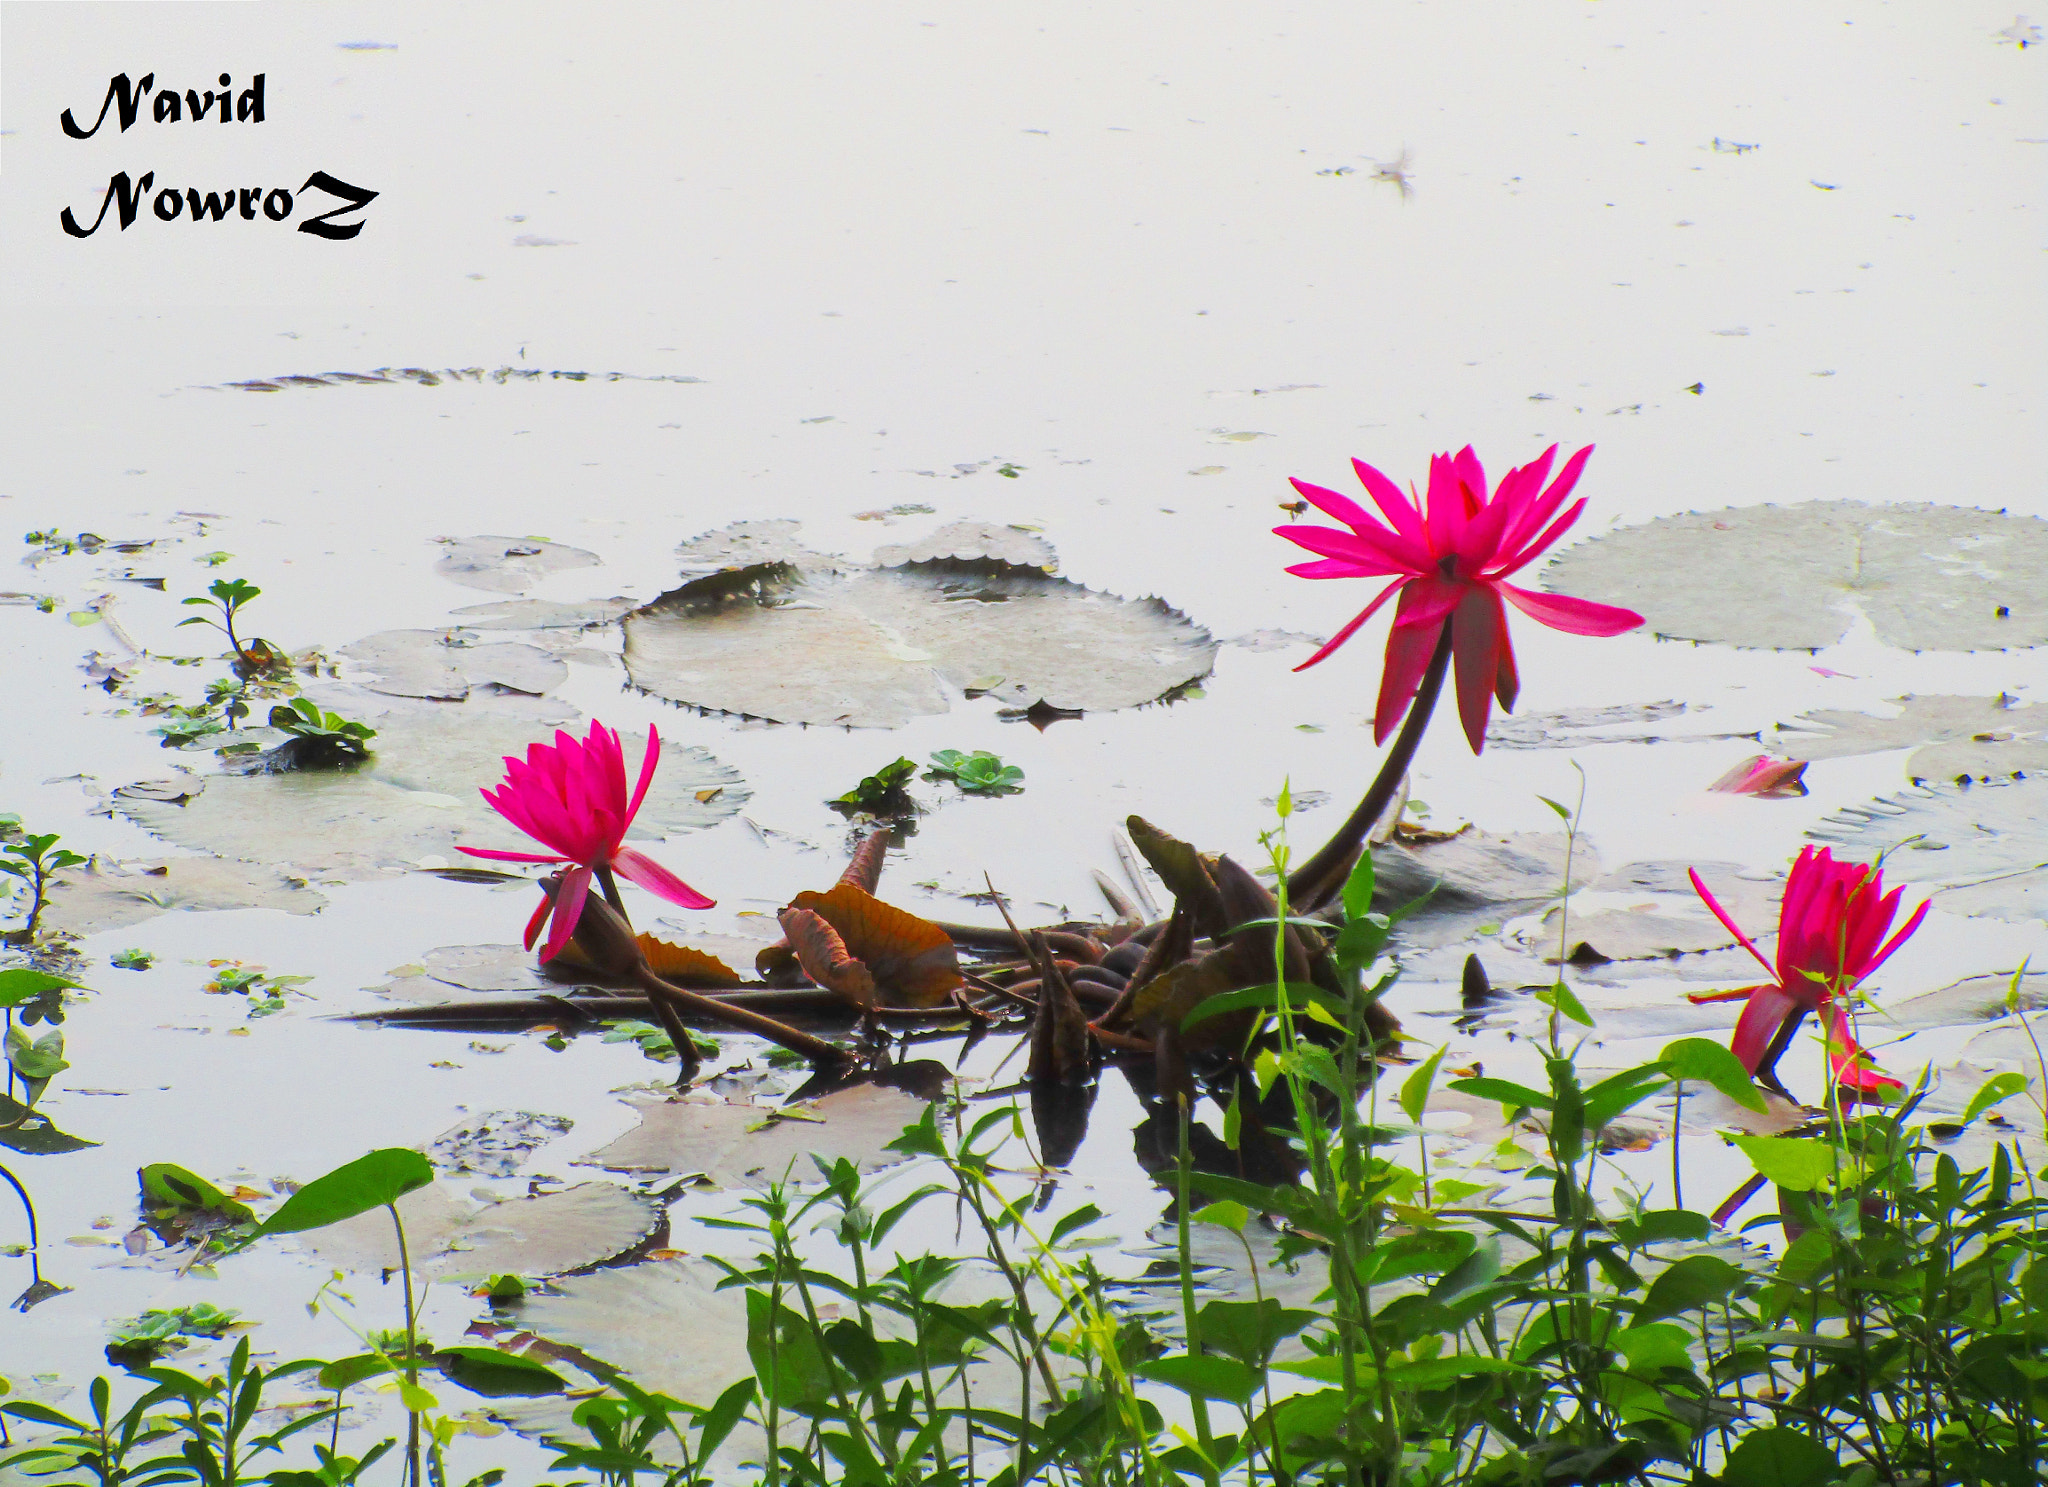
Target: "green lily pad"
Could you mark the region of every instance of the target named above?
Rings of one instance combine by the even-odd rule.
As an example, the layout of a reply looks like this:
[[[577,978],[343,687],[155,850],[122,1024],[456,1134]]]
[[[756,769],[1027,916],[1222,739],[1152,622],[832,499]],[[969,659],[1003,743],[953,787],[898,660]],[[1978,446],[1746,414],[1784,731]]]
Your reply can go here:
[[[245,862],[291,864],[312,875],[361,878],[381,875],[382,869],[439,857],[443,865],[467,862],[455,844],[514,850],[538,850],[484,802],[479,791],[503,778],[503,757],[522,754],[529,743],[551,741],[553,728],[526,716],[472,703],[396,712],[370,719],[378,731],[367,763],[353,770],[208,777],[205,792],[179,803],[116,795],[114,808],[157,836],[195,850]],[[735,771],[699,748],[669,745],[629,837],[642,841],[703,829],[737,812],[750,794]],[[628,761],[638,761],[642,737],[626,729],[625,746]]]
[[[1543,587],[1561,593],[1636,609],[1658,636],[1758,648],[1815,650],[1841,641],[1861,611],[1886,644],[1908,649],[1962,651],[2037,646],[2048,642],[2048,520],[1970,508],[1928,504],[1875,505],[1854,501],[1820,501],[1679,514],[1581,543],[1554,559],[1543,574]]]
[[[1553,900],[1564,879],[1566,839],[1563,833],[1512,833],[1498,837],[1470,829],[1443,840],[1408,844],[1394,841],[1374,846],[1375,906],[1389,910],[1427,895],[1420,907],[1400,924],[1397,934],[1412,947],[1429,948],[1461,941],[1487,922],[1497,922],[1532,912]],[[1600,871],[1592,844],[1581,839],[1571,860],[1574,887],[1588,887]]]
[[[1887,881],[1931,886],[1936,907],[1950,913],[1988,916],[2017,923],[2036,923],[2048,916],[2048,780],[2025,779],[1960,788],[1929,787],[1842,811],[1808,835],[1839,846],[1854,860],[1873,861],[1882,853]]]
[[[793,539],[794,523],[742,523],[685,546],[681,555],[700,576],[625,617],[625,665],[634,686],[679,704],[787,722],[888,728],[951,709],[955,697],[998,676],[1004,680],[984,692],[1004,707],[1099,711],[1150,703],[1209,672],[1218,646],[1208,633],[1157,599],[1127,600],[1050,576],[1041,566],[959,555],[878,568],[809,553]],[[946,545],[974,550],[964,538]]]
[[[1961,783],[2048,772],[2048,705],[2016,706],[2014,697],[2003,694],[1990,698],[1936,695],[1897,698],[1898,714],[1890,719],[1859,712],[1831,710],[1813,711],[1766,734],[1764,745],[1780,757],[1813,761],[1914,748],[1905,765],[1913,782]]]

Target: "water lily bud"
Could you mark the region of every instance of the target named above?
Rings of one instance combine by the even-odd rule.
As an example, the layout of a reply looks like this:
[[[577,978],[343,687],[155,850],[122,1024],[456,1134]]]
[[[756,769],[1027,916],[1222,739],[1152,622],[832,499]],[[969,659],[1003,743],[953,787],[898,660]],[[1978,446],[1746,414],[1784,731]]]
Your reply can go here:
[[[571,938],[579,954],[595,971],[620,978],[631,976],[643,959],[643,953],[629,925],[604,898],[596,894],[587,894]],[[560,890],[563,875],[557,874],[542,880],[542,886],[552,901]]]

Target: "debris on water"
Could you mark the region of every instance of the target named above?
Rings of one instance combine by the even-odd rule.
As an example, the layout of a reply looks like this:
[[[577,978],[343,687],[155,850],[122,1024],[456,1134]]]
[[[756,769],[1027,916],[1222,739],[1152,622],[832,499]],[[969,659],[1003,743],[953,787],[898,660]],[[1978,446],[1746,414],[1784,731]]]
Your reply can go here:
[[[1808,793],[1802,778],[1808,764],[1807,760],[1777,760],[1765,755],[1755,755],[1732,767],[1706,788],[1711,792],[1741,794],[1770,799],[1802,797]]]
[[[289,375],[232,382],[201,390],[240,390],[268,393],[290,389],[403,384],[424,387],[458,384],[559,381],[576,382],[635,382],[697,384],[705,379],[686,375],[535,369],[508,365],[490,369],[480,367],[435,369],[383,367],[360,373],[338,372],[310,375]]]
[[[1545,588],[1635,608],[1659,637],[1724,643],[1740,647],[1817,650],[1841,642],[1860,610],[1883,643],[1917,651],[2000,649],[2048,644],[2048,520],[1998,511],[1930,504],[1877,505],[1847,500],[1747,507],[1667,517],[1586,541],[1557,556],[1542,576]]]

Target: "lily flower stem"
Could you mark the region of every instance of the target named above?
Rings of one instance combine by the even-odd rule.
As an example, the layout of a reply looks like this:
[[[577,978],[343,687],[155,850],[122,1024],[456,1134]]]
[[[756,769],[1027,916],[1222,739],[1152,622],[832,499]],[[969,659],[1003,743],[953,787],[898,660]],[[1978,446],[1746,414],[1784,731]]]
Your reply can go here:
[[[1446,617],[1431,658],[1405,722],[1362,801],[1331,838],[1288,881],[1288,896],[1297,912],[1310,913],[1325,906],[1340,891],[1369,833],[1400,788],[1426,731],[1452,658],[1452,622]]]
[[[653,1008],[679,1059],[679,1067],[676,1083],[677,1089],[685,1089],[695,1080],[700,1064],[690,1033],[675,1006],[665,997],[650,996]],[[603,896],[631,932],[630,918],[624,906],[614,872],[608,864],[599,864],[594,871]]]

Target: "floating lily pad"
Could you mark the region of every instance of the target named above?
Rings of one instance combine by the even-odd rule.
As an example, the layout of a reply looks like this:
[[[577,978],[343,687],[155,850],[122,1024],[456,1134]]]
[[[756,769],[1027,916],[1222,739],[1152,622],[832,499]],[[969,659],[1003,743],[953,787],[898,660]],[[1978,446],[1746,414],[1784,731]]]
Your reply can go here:
[[[1931,992],[1900,1001],[1888,1001],[1868,1015],[1872,1022],[1904,1030],[1920,1030],[1990,1021],[2007,1015],[2007,997],[2013,986],[2012,974],[1972,976]],[[2018,990],[2018,1009],[2026,1013],[2048,1006],[2048,971],[2024,975]]]
[[[463,700],[474,687],[494,686],[529,695],[545,694],[567,678],[566,663],[533,645],[507,642],[477,645],[461,631],[399,630],[372,635],[342,648],[340,652],[375,674],[359,683],[366,690],[382,694],[440,700]]]
[[[400,999],[437,1002],[449,999],[452,990],[529,996],[564,993],[569,988],[540,968],[534,953],[516,945],[441,947],[427,953],[420,962],[393,970],[390,982],[367,989],[379,995]]]
[[[1932,886],[1935,906],[1947,912],[1966,915],[1980,914],[2018,923],[2035,923],[2048,916],[2048,780],[2021,780],[1960,788],[1930,787],[1840,812],[1809,836],[1839,845],[1855,860],[1873,861],[1882,853],[1887,880]]]
[[[676,703],[788,722],[888,727],[949,710],[960,691],[984,692],[1006,708],[1044,706],[1071,711],[1110,710],[1156,700],[1209,672],[1218,646],[1206,632],[1157,599],[1129,601],[1050,576],[1040,568],[991,559],[943,559],[875,569],[810,554],[793,541],[793,523],[747,523],[685,546],[685,559],[700,569],[726,556],[753,560],[709,573],[625,617],[625,664],[633,684]]]
[[[546,1294],[529,1296],[519,1309],[520,1326],[553,1343],[568,1346],[617,1367],[642,1388],[686,1400],[715,1400],[734,1379],[749,1375],[753,1366],[746,1353],[747,1323],[745,1294],[737,1289],[717,1289],[724,1273],[708,1261],[693,1258],[659,1260],[563,1279]]]
[[[227,862],[208,857],[182,857],[154,863],[69,869],[56,874],[43,923],[78,935],[131,926],[167,912],[262,908],[302,915],[318,913],[328,900],[307,886],[303,878],[247,862]],[[177,811],[184,807],[157,802],[137,802],[138,808]]]
[[[415,1273],[433,1279],[456,1275],[501,1274],[552,1276],[594,1265],[629,1251],[648,1238],[664,1218],[660,1202],[608,1183],[588,1183],[557,1192],[475,1207],[454,1199],[440,1185],[429,1185],[402,1196],[397,1203]],[[398,1269],[399,1251],[389,1214],[380,1208],[302,1236],[301,1245],[323,1263],[363,1273]]]
[[[946,559],[968,561],[985,559],[1052,572],[1058,568],[1055,549],[1043,537],[1016,527],[978,521],[961,521],[943,526],[929,536],[908,544],[885,545],[874,550],[874,563],[887,567]]]
[[[471,1116],[442,1134],[426,1148],[426,1154],[440,1169],[453,1173],[472,1173],[493,1179],[513,1176],[533,1151],[571,1130],[573,1122],[567,1117],[522,1111],[491,1111]]]
[[[549,573],[599,565],[602,560],[591,551],[538,539],[487,535],[447,541],[448,552],[435,564],[435,571],[455,582],[475,588],[515,594],[524,591]]]
[[[1804,760],[1837,758],[1914,748],[1905,765],[1911,780],[1956,783],[2048,772],[2048,705],[2016,706],[2014,697],[2002,694],[1996,697],[1908,696],[1897,699],[1899,714],[1889,718],[1854,711],[1824,710],[1811,712],[1770,732],[1765,741],[1776,753]]]
[[[1552,561],[1542,585],[1559,593],[1635,608],[1658,636],[1760,648],[1815,650],[1841,641],[1860,610],[1886,644],[1914,650],[1976,650],[2048,644],[2048,520],[1934,504],[1873,505],[1854,501],[1818,501],[1785,506],[1766,505],[1668,517],[1579,544]]]
[[[1643,726],[1688,714],[1687,704],[1669,700],[1649,703],[1580,707],[1494,718],[1487,729],[1486,742],[1490,747],[1513,750],[1562,749],[1609,743],[1700,742],[1752,735],[1712,731],[1674,731]]]
[[[611,623],[636,606],[635,601],[625,598],[595,599],[573,604],[547,600],[524,598],[464,607],[453,611],[464,627],[476,630],[583,630]]]
[[[904,1160],[901,1154],[883,1148],[923,1115],[927,1102],[896,1089],[866,1083],[834,1092],[808,1105],[774,1108],[750,1104],[723,1104],[684,1100],[638,1105],[641,1124],[586,1159],[589,1164],[614,1172],[703,1174],[730,1186],[761,1186],[790,1176],[803,1181],[816,1176],[810,1157],[850,1159],[867,1172]]]
[[[239,861],[291,864],[310,872],[360,878],[431,857],[465,862],[455,844],[530,851],[532,845],[484,803],[478,790],[502,778],[504,756],[523,754],[527,745],[553,736],[548,726],[471,703],[395,713],[371,719],[377,730],[369,762],[355,770],[210,777],[204,794],[180,804],[116,796],[114,808],[156,835],[186,847]],[[645,840],[704,828],[736,812],[750,795],[736,772],[700,749],[668,746],[630,836]],[[627,729],[626,756],[637,760],[642,741]]]
[[[1568,957],[1584,958],[1588,951],[1610,961],[1655,958],[1724,948],[1738,943],[1700,901],[1686,873],[1694,865],[1723,908],[1755,937],[1774,928],[1783,879],[1747,877],[1735,864],[1651,862],[1632,864],[1602,878],[1592,886],[1595,893],[1672,895],[1622,907],[1583,907],[1574,903],[1563,926],[1570,943]],[[1553,907],[1535,928],[1519,936],[1522,944],[1555,957],[1563,910]]]
[[[1426,948],[1451,943],[1472,934],[1482,923],[1499,921],[1530,912],[1554,899],[1565,879],[1566,839],[1562,833],[1513,833],[1500,837],[1464,830],[1443,840],[1415,845],[1391,842],[1375,848],[1375,901],[1387,909],[1429,895],[1419,909],[1402,923],[1398,932],[1410,945]],[[1581,840],[1572,858],[1573,886],[1586,887],[1599,872],[1598,857],[1589,843]]]

